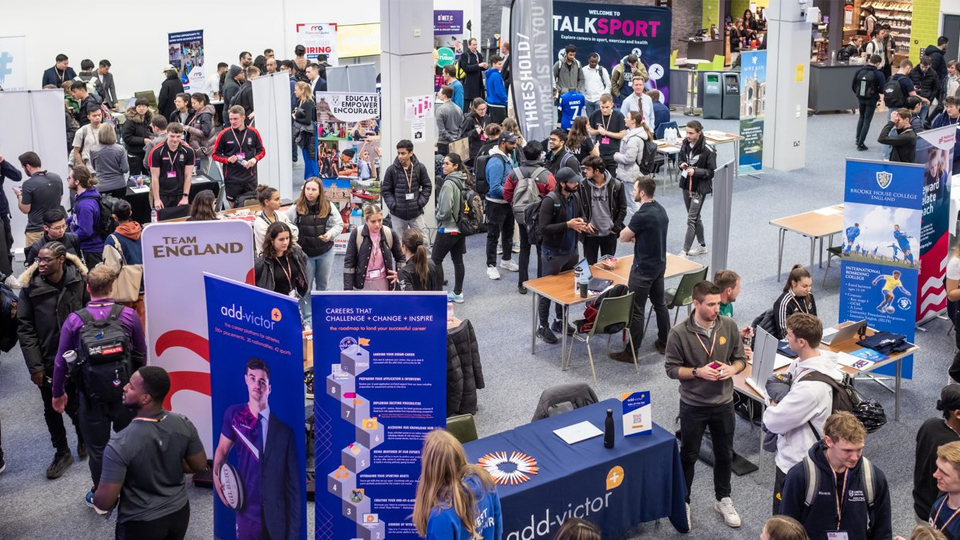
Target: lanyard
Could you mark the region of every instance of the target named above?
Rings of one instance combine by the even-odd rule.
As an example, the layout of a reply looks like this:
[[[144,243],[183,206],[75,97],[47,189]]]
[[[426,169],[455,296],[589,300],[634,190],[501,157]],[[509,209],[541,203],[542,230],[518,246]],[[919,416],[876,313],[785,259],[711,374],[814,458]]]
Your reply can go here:
[[[179,145],[176,151],[171,152],[169,146],[165,145],[167,152],[168,159],[170,163],[170,170],[175,170],[175,161],[174,154],[179,154]]]
[[[279,257],[277,260],[278,264],[286,277],[291,288],[291,289],[295,288],[292,282],[292,270],[291,265],[287,256],[283,254],[282,258],[286,261],[286,267],[285,269]]]
[[[707,361],[709,362],[712,358],[714,353],[717,337],[718,330],[714,329],[712,336],[712,342],[711,347],[708,351],[700,334],[696,332],[696,335],[701,346],[708,356]]]
[[[55,67],[55,72],[61,84],[63,83],[65,78],[66,70],[63,70],[62,74],[59,69]]]
[[[837,530],[840,530],[841,522],[843,500],[843,496],[846,491],[846,485],[848,477],[849,470],[844,472],[844,475],[842,489],[838,490],[835,494],[837,510]],[[835,491],[838,486],[836,480],[836,476],[837,475],[833,474],[835,486]]]
[[[609,126],[612,120],[612,111],[610,115],[606,117],[606,123],[603,122],[603,115],[601,115],[601,125],[603,126],[604,130],[608,130],[608,126]]]
[[[932,522],[932,526],[936,527],[937,520],[939,516],[941,511],[946,504],[949,496],[945,496],[943,501],[937,511]],[[944,526],[938,527],[939,531],[943,532],[957,515],[960,514],[960,509],[957,509],[943,525]]]
[[[795,295],[792,299],[793,301],[797,306],[800,311],[804,313],[809,313],[808,309],[806,307],[806,301],[802,304],[798,301],[796,296]]]
[[[408,188],[408,193],[412,193],[412,162],[411,165],[411,171],[409,174],[406,169],[402,169],[405,176]]]
[[[241,139],[237,137],[236,132],[232,127],[231,131],[237,143],[239,152],[242,152],[242,144]],[[246,130],[244,130],[244,140],[246,136]]]
[[[168,415],[164,414],[161,418],[138,417],[133,418],[134,421],[155,422],[155,423],[163,421],[166,417]]]

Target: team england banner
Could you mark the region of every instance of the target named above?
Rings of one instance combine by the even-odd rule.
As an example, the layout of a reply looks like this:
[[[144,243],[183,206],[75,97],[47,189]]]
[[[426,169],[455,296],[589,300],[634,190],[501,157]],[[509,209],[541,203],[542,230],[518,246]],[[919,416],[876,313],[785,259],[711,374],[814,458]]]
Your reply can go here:
[[[8,37],[0,37],[0,89],[6,91],[27,89],[26,58],[26,36],[10,36]]]
[[[839,317],[840,322],[866,320],[871,328],[905,335],[908,341],[914,340],[923,199],[923,183],[924,169],[921,165],[847,159],[846,166],[842,270]],[[911,378],[913,362],[911,356],[902,360],[902,377]],[[895,364],[876,370],[883,374],[895,375]],[[883,360],[875,357],[866,360]]]
[[[446,427],[446,297],[441,293],[350,293],[314,293],[312,298],[314,314],[315,436],[317,482],[315,531],[317,539],[414,540],[419,538],[411,519],[421,465],[420,455],[424,438],[429,431]]]
[[[740,87],[740,134],[743,139],[739,145],[740,151],[738,158],[739,173],[746,174],[757,172],[762,169],[763,140],[764,128],[767,51],[762,49],[757,51],[745,51],[740,54],[741,64]]]
[[[922,225],[920,240],[919,300],[917,304],[916,320],[921,323],[935,317],[946,308],[947,300],[944,280],[950,242],[949,225],[950,195],[956,127],[952,125],[920,133],[917,141],[916,162],[924,167]]]
[[[659,90],[663,94],[661,102],[669,104],[669,72],[671,49],[672,12],[669,8],[661,7],[630,5],[606,5],[581,2],[555,1],[553,5],[553,56],[551,60],[551,75],[553,64],[561,58],[566,45],[571,44],[577,46],[577,57],[581,64],[585,64],[589,54],[595,51],[600,57],[600,63],[612,73],[615,66],[624,61],[627,54],[635,54],[646,68],[649,78],[646,88]]]
[[[204,58],[203,29],[195,31],[168,33],[168,51],[169,61],[178,71],[185,91],[198,90],[204,86],[205,79],[204,68]]]
[[[337,23],[296,23],[297,42],[305,47],[307,59],[316,63],[321,55],[326,55],[327,64],[331,66],[338,66],[337,41]]]
[[[204,272],[209,272],[232,279],[253,283],[253,233],[251,225],[243,220],[213,221],[149,224],[142,234],[148,363],[168,370],[171,380],[171,388],[163,407],[188,416],[201,434],[213,432],[211,417],[210,346],[208,339],[206,310],[195,308],[194,303],[205,297]],[[208,458],[214,456],[210,437],[202,437]]]
[[[552,67],[554,62],[553,55],[551,24],[555,2],[551,0],[513,0],[510,15],[511,68],[513,76],[512,91],[515,112],[519,125],[527,140],[546,140],[556,123],[555,117],[556,109],[552,101],[553,87]]]
[[[215,449],[213,463],[215,496],[214,517],[214,537],[218,540],[238,540],[268,538],[306,540],[306,457],[302,330],[298,302],[290,297],[205,273],[206,305],[210,349],[213,431],[207,434]]]

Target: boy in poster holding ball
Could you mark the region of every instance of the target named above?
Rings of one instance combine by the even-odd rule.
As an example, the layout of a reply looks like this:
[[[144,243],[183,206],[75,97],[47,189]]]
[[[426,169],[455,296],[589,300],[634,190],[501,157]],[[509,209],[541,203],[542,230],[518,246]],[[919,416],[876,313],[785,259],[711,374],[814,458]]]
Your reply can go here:
[[[893,302],[895,297],[894,290],[899,289],[905,296],[911,296],[910,292],[903,287],[900,280],[901,272],[896,270],[890,275],[879,275],[873,280],[872,285],[876,285],[882,279],[886,281],[882,289],[883,300],[877,308],[880,312],[894,313],[895,309]]]

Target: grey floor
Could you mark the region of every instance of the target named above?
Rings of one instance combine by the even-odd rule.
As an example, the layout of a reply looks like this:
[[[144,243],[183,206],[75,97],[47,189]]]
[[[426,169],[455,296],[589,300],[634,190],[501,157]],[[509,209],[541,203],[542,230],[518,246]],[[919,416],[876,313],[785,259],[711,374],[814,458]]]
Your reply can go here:
[[[841,202],[844,157],[880,158],[879,146],[874,143],[868,152],[855,152],[853,141],[857,117],[848,114],[810,117],[806,169],[790,173],[766,172],[756,177],[739,177],[734,194],[730,266],[743,277],[742,293],[736,305],[736,318],[743,325],[771,305],[783,287],[776,277],[777,233],[768,223],[772,219]],[[531,296],[520,296],[516,290],[516,274],[505,272],[501,281],[489,281],[484,272],[484,237],[468,239],[466,303],[456,306],[456,316],[471,319],[478,331],[487,387],[479,392],[478,429],[482,437],[529,422],[541,390],[553,385],[591,380],[583,344],[576,345],[572,369],[560,371],[559,346],[538,345],[536,355],[530,355]],[[53,454],[43,422],[39,393],[30,382],[18,348],[2,356],[0,367],[0,416],[3,422],[3,447],[9,467],[0,477],[0,540],[27,538],[111,538],[111,525],[96,517],[81,501],[90,484],[86,463],[75,464],[59,481],[46,480],[43,473]],[[954,342],[947,321],[936,320],[918,334],[915,378],[903,385],[901,422],[893,423],[893,395],[872,382],[858,385],[865,394],[883,403],[892,422],[867,439],[866,454],[887,474],[893,499],[894,533],[908,537],[913,524],[911,488],[915,431],[923,420],[937,414],[935,404],[954,353]],[[768,454],[763,472],[733,479],[733,499],[742,516],[744,525],[738,531],[727,528],[712,508],[711,469],[699,464],[693,494],[693,538],[757,538],[769,511],[773,479],[772,460]],[[623,391],[650,390],[653,397],[655,422],[670,430],[678,411],[677,382],[668,379],[650,340],[643,344],[640,371],[597,354],[597,394],[603,399],[619,396]],[[813,268],[815,290],[821,318],[828,324],[837,322],[839,273],[835,263],[822,287],[823,269]],[[190,488],[192,515],[189,539],[212,538],[212,492]],[[674,253],[681,248],[685,216],[679,190],[672,186],[656,196],[670,215],[669,246]],[[758,433],[740,420],[735,445],[737,452],[755,461]],[[785,265],[808,261],[808,241],[790,234],[785,245]],[[662,525],[646,524],[631,532],[630,538],[653,535],[680,536],[665,521]],[[706,121],[707,129],[738,130],[736,121]],[[733,158],[730,146],[721,147],[719,163]],[[704,213],[704,223],[711,224],[712,210],[709,205]],[[881,128],[879,114],[871,131],[874,138]],[[710,255],[699,257],[707,265]],[[338,258],[336,276],[343,261]]]

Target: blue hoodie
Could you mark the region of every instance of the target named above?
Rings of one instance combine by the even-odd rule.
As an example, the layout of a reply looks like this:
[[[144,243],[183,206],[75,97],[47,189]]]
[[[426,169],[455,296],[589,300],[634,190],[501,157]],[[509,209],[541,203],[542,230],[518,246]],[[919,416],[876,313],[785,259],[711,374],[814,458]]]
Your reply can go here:
[[[824,443],[818,440],[807,453],[818,469],[819,484],[811,506],[805,506],[807,480],[803,462],[798,463],[788,472],[782,492],[780,513],[797,519],[805,528],[811,540],[827,540],[827,531],[837,530],[837,513],[836,500],[837,482],[836,477],[824,454]],[[853,469],[848,469],[846,476],[846,493],[843,499],[840,529],[847,532],[849,540],[887,540],[892,537],[891,506],[887,481],[881,470],[874,465],[874,501],[872,508],[868,506],[862,470],[863,463],[862,458]]]
[[[477,501],[476,514],[476,530],[483,540],[501,540],[503,531],[500,501],[495,487],[489,491],[485,490],[479,478],[472,474],[465,477],[463,481],[474,494]],[[460,518],[452,507],[438,507],[432,510],[427,523],[426,540],[471,540],[471,535],[464,526]]]
[[[503,106],[504,108],[507,104],[507,93],[501,73],[495,68],[491,67],[486,70],[485,75],[487,95],[486,100],[489,105]]]
[[[82,252],[95,253],[102,253],[104,240],[97,232],[97,225],[100,219],[100,211],[99,200],[101,196],[94,186],[76,196],[74,206],[68,221],[71,231],[77,235]]]

